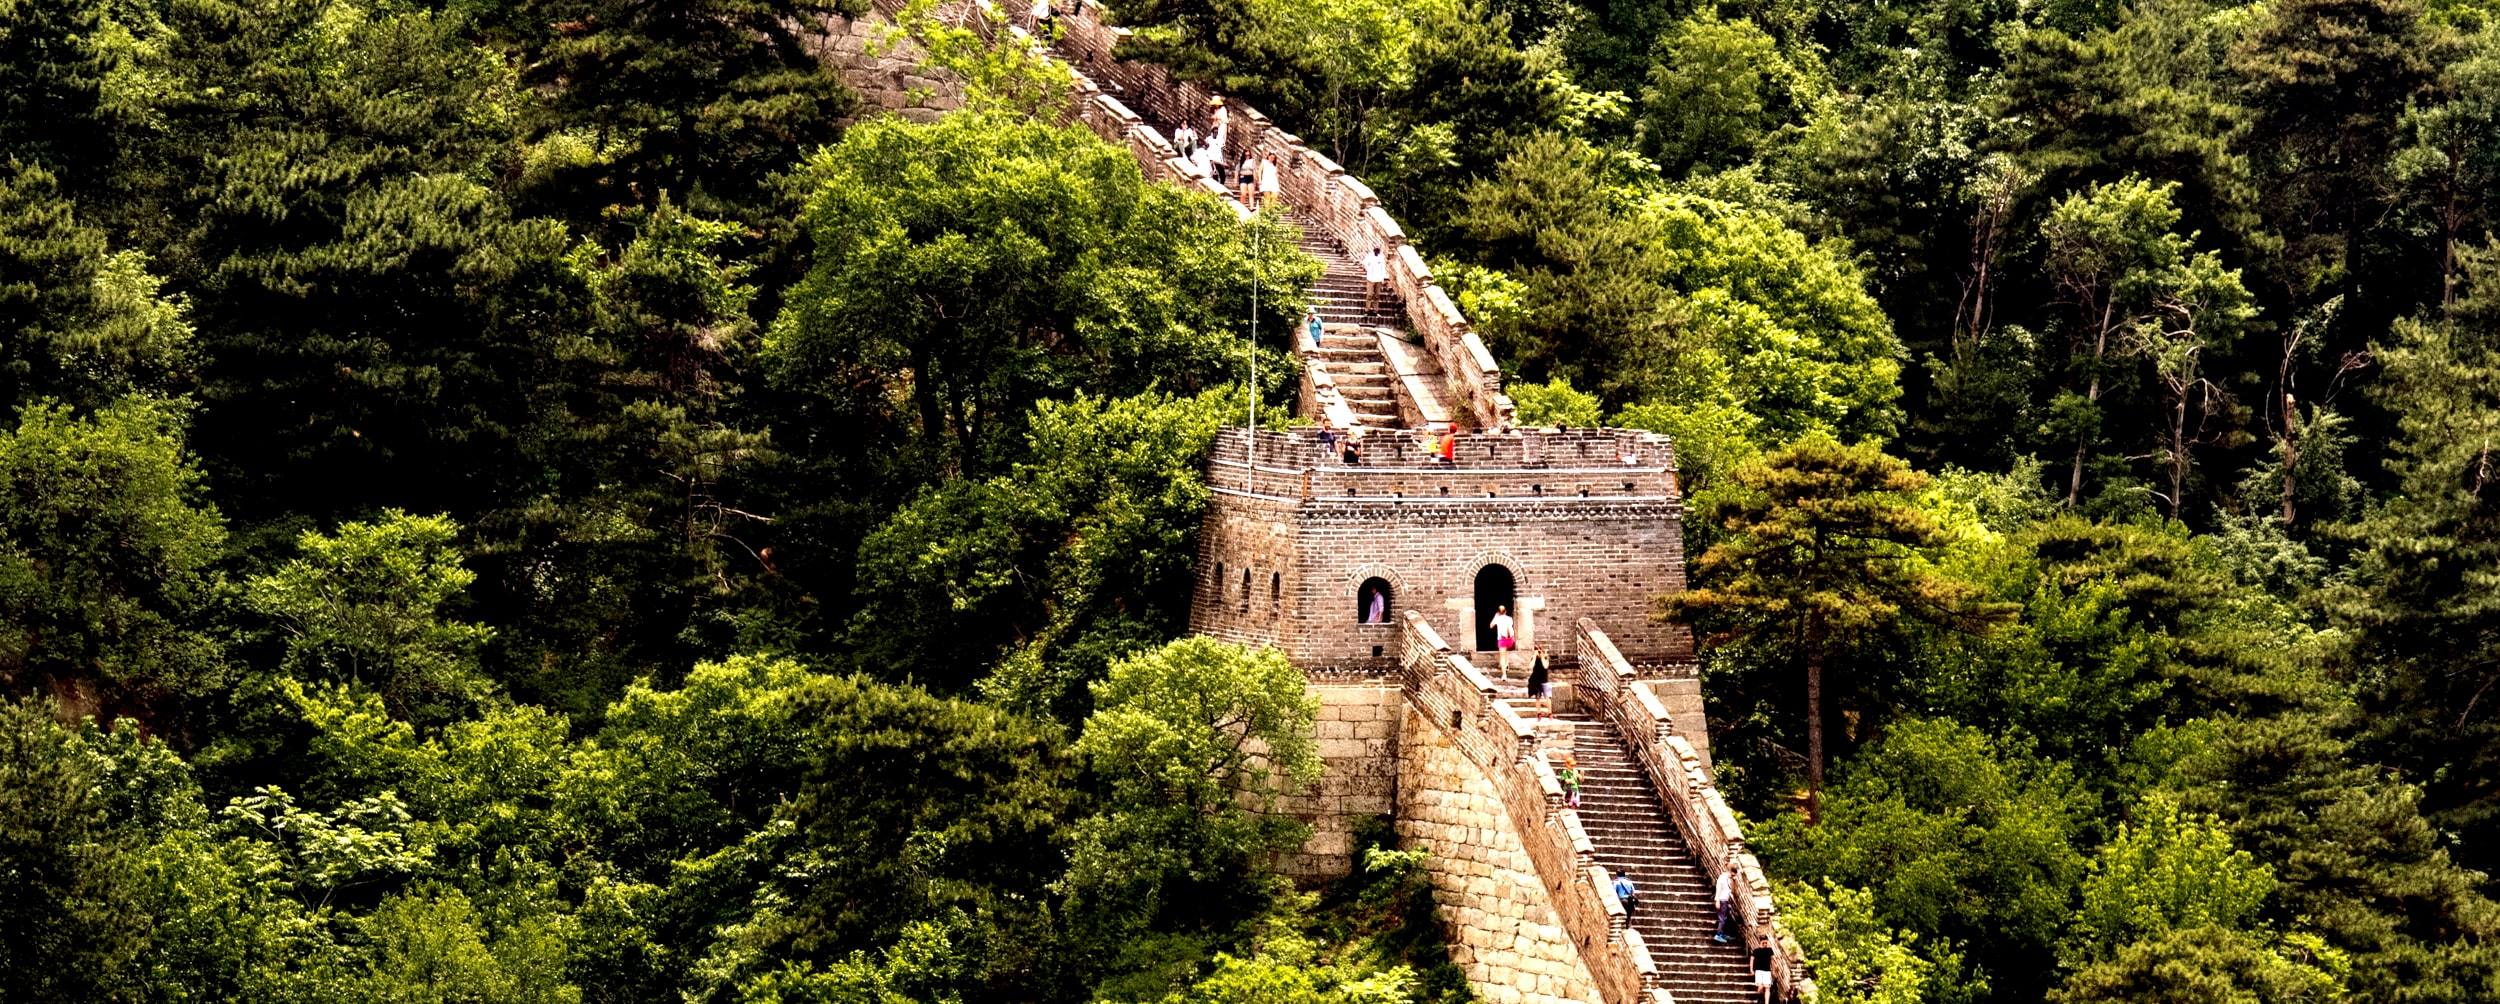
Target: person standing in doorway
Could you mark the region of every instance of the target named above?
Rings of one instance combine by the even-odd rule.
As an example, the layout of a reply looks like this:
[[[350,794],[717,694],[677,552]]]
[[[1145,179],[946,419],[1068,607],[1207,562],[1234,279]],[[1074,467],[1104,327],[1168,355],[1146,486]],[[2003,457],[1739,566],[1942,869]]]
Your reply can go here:
[[[1726,944],[1730,938],[1728,933],[1735,915],[1735,869],[1732,864],[1718,875],[1714,889],[1714,902],[1717,913],[1717,924],[1712,941],[1718,944]]]
[[[1527,681],[1527,694],[1535,703],[1537,716],[1540,721],[1550,715],[1549,691],[1550,687],[1549,665],[1541,645],[1536,648]]]
[[[1373,316],[1378,310],[1382,292],[1388,279],[1384,249],[1376,245],[1363,260],[1363,269],[1366,286],[1366,297],[1365,316],[1367,322],[1373,320]]]
[[[1387,594],[1385,590],[1375,590],[1370,594],[1366,616],[1366,624],[1387,624]]]
[[[1509,661],[1516,644],[1514,620],[1507,610],[1506,605],[1500,605],[1488,624],[1495,633],[1498,665],[1502,676],[1506,681]]]
[[[1771,1004],[1773,989],[1773,951],[1768,933],[1759,936],[1751,957],[1754,981],[1760,992],[1761,1004]]]
[[[1306,334],[1308,347],[1312,349],[1317,349],[1321,347],[1325,326],[1314,310],[1307,310],[1302,323]]]
[[[1637,909],[1638,894],[1634,884],[1627,874],[1621,871],[1615,871],[1613,881],[1613,889],[1624,908],[1628,919]]]

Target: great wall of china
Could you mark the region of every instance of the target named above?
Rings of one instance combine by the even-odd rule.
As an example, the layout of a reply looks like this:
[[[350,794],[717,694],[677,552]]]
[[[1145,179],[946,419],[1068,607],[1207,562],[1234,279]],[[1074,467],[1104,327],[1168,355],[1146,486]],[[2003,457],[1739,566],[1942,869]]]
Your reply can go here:
[[[1402,845],[1424,848],[1451,952],[1482,998],[1495,1004],[1741,1004],[1759,999],[1744,945],[1770,939],[1775,997],[1813,999],[1812,982],[1737,821],[1715,787],[1690,634],[1650,619],[1650,597],[1684,588],[1683,509],[1672,442],[1644,431],[1517,429],[1498,363],[1369,188],[1254,110],[1235,104],[1228,152],[1233,163],[1271,156],[1306,249],[1329,267],[1314,295],[1328,330],[1320,346],[1302,345],[1301,414],[1362,445],[1360,463],[1347,463],[1313,428],[1282,432],[1224,429],[1207,470],[1214,499],[1202,531],[1191,629],[1217,638],[1276,647],[1304,671],[1316,701],[1324,778],[1284,808],[1311,824],[1315,836],[1283,866],[1307,880],[1347,873],[1357,819],[1388,816]],[[1149,179],[1228,196],[1224,187],[1172,148],[1165,129],[1203,110],[1210,93],[1156,65],[1113,58],[1126,33],[1092,0],[1056,16],[1048,52],[1076,74],[1067,118],[1132,151]],[[884,0],[878,13],[834,25],[826,57],[877,111],[925,120],[963,103],[944,73],[922,67],[888,22],[902,5]],[[1544,645],[1556,667],[1556,716],[1539,720],[1515,677],[1501,672],[1485,622],[1494,605],[1516,610],[1521,647]],[[1390,309],[1377,315],[1354,308],[1353,254],[1373,246],[1388,248]],[[999,45],[1036,46],[1031,35],[981,0],[957,0],[943,16]],[[1714,943],[1710,879],[1732,868],[1737,878],[1739,939]],[[1444,460],[1414,430],[1443,423],[1467,427]],[[1584,797],[1573,807],[1555,770],[1570,756],[1580,764]],[[1635,878],[1642,902],[1628,914],[1609,880],[1618,871]],[[1375,593],[1393,614],[1368,616]]]

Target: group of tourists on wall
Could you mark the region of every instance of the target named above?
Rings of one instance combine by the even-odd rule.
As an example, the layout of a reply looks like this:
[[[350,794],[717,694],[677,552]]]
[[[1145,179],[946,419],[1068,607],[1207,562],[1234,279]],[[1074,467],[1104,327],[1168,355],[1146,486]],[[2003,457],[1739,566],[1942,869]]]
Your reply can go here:
[[[1230,107],[1221,96],[1209,97],[1206,131],[1202,132],[1185,120],[1174,129],[1171,139],[1174,150],[1219,184],[1237,187],[1242,205],[1276,210],[1281,203],[1280,167],[1271,153],[1255,153],[1235,171],[1230,157],[1231,117]]]

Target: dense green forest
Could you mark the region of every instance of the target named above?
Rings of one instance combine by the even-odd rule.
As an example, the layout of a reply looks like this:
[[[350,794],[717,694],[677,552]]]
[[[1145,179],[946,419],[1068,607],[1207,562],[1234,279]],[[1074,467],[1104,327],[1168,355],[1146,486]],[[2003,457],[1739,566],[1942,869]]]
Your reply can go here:
[[[1306,892],[1271,870],[1306,831],[1256,808],[1318,770],[1301,676],[1277,656],[1182,637],[1212,435],[1252,394],[1289,404],[1293,363],[1278,324],[1318,272],[1280,223],[1145,180],[1126,151],[1056,122],[1054,71],[926,20],[911,30],[972,83],[971,108],[923,126],[874,116],[814,57],[823,18],[863,14],[857,0],[0,0],[0,812],[0,1001],[1453,1003],[1471,996],[1433,931],[1423,855],[1371,834],[1356,877]],[[1696,589],[1660,606],[1701,635],[1719,772],[1831,1003],[2500,1001],[2500,468],[2500,11],[2473,0],[1759,2],[1658,0],[1122,0],[1134,52],[1250,100],[1375,186],[1504,362],[1524,422],[1645,427],[1677,439]]]

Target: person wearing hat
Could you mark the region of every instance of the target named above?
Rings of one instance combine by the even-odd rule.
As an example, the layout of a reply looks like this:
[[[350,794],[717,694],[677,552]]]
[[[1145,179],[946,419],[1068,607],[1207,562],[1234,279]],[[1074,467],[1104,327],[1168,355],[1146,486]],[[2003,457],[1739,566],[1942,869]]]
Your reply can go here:
[[[1210,127],[1205,139],[1208,151],[1205,158],[1210,174],[1220,185],[1227,180],[1225,175],[1229,127],[1229,110],[1222,96],[1213,96],[1209,98],[1210,116]]]

